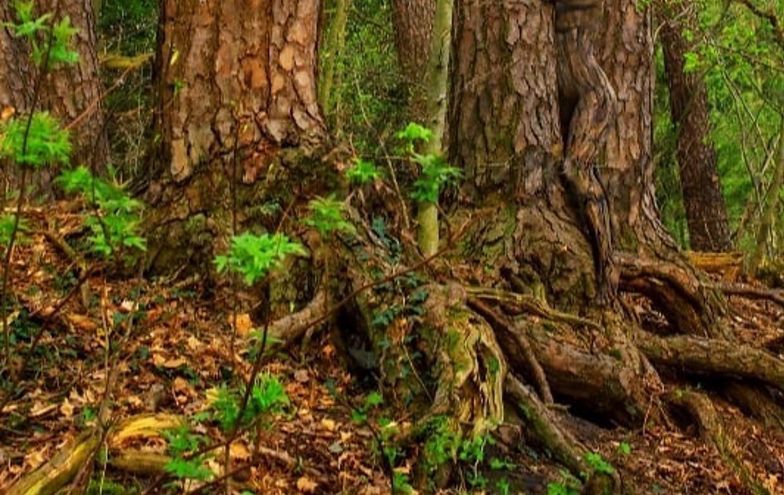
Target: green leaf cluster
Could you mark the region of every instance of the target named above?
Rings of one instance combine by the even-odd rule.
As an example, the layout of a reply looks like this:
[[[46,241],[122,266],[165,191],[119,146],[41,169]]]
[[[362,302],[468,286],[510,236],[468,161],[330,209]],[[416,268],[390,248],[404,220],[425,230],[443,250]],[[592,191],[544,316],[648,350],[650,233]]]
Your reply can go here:
[[[40,67],[47,63],[46,69],[54,68],[60,65],[72,65],[79,62],[79,54],[72,47],[73,38],[80,31],[72,25],[70,18],[66,16],[55,22],[51,13],[45,13],[37,17],[34,0],[24,1],[19,0],[15,4],[16,22],[4,24],[13,32],[16,37],[28,39],[32,46],[31,57],[34,63]]]
[[[346,204],[331,197],[326,198],[316,198],[309,203],[310,214],[304,221],[305,224],[317,230],[322,237],[327,237],[335,233],[341,233],[352,234],[356,231],[354,225],[349,222],[346,218]]]
[[[16,215],[12,214],[8,214],[0,216],[0,246],[7,247],[10,242],[16,223]],[[28,228],[24,220],[20,219],[17,230],[17,232],[24,232],[28,230]]]
[[[141,251],[146,251],[146,241],[141,232],[141,213],[143,209],[143,203],[134,199],[120,186],[95,176],[84,166],[62,172],[56,180],[60,187],[69,194],[77,194],[85,199],[94,211],[86,217],[85,224],[89,227],[91,234],[89,238],[92,251],[104,257],[108,257],[126,249]]]
[[[305,249],[302,245],[289,239],[286,235],[280,233],[256,235],[247,233],[232,237],[230,251],[225,255],[220,255],[215,258],[216,268],[220,274],[227,271],[240,274],[246,284],[250,286],[262,279],[272,270],[278,267],[288,255],[306,255]]]
[[[368,183],[373,182],[381,178],[381,173],[373,162],[362,159],[357,159],[352,167],[346,170],[346,176],[351,183],[360,185],[364,185]]]
[[[462,176],[462,171],[458,168],[450,166],[446,161],[443,156],[435,154],[414,154],[413,158],[421,167],[421,175],[415,182],[412,197],[421,203],[438,203],[439,195],[444,186],[457,180]]]
[[[245,411],[241,413],[241,394],[237,391],[224,387],[219,390],[217,398],[212,405],[214,416],[223,431],[229,432],[241,426],[249,425],[261,416],[277,412],[290,403],[284,387],[278,378],[272,375],[264,374],[258,378],[251,391]]]
[[[70,160],[71,146],[69,132],[61,128],[59,122],[47,112],[35,112],[30,118],[14,117],[0,127],[0,158],[9,158],[18,165],[38,168],[53,164],[65,164]]]

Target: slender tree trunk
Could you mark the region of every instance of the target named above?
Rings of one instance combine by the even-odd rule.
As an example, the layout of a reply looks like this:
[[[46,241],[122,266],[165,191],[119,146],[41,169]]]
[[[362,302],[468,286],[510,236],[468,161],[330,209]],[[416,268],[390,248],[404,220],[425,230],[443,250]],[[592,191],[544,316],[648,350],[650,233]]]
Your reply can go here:
[[[426,74],[429,57],[431,53],[433,31],[436,18],[437,0],[392,0],[393,22],[395,33],[395,40],[400,66],[409,91],[409,113],[410,119],[421,122],[426,108],[426,97],[427,93]]]
[[[710,140],[710,124],[707,91],[705,83],[700,74],[687,72],[685,68],[685,55],[691,48],[683,33],[684,29],[695,25],[693,11],[671,14],[665,10],[666,19],[662,19],[660,34],[669,89],[671,114],[677,133],[677,159],[679,164],[681,185],[689,230],[689,238],[692,249],[711,252],[728,251],[731,247],[731,241],[725,201],[722,194],[716,152]]]
[[[191,0],[166,0],[162,6],[158,66],[159,107],[162,163],[165,168],[150,189],[150,201],[157,205],[154,222],[160,226],[153,263],[163,270],[170,270],[189,257],[210,258],[215,245],[226,241],[226,226],[238,223],[245,225],[260,220],[244,213],[248,205],[264,205],[264,185],[286,172],[302,174],[297,183],[302,186],[313,171],[298,169],[302,164],[282,169],[276,166],[290,154],[317,148],[325,136],[316,90],[317,47],[320,0],[289,1]],[[292,198],[277,197],[283,205]]]
[[[336,74],[336,68],[338,60],[344,53],[348,15],[352,5],[351,0],[334,0],[334,13],[332,17],[324,44],[320,47],[321,63],[321,76],[319,80],[319,99],[324,115],[329,117],[334,109],[334,90]]]
[[[36,110],[48,110],[71,130],[73,148],[72,163],[88,165],[95,171],[102,171],[109,160],[109,150],[103,110],[103,87],[100,79],[97,49],[96,21],[91,0],[46,0],[38,3],[38,13],[59,13],[60,18],[68,16],[78,32],[74,37],[73,49],[79,54],[79,63],[72,65],[57,67],[47,73],[42,84]],[[15,107],[17,114],[24,114],[30,111],[32,92],[37,77],[37,71],[30,60],[26,41],[12,37],[8,29],[4,27],[0,39],[0,106]],[[49,169],[40,173],[37,180],[43,192],[51,191],[51,180],[57,172]],[[0,9],[4,22],[13,19],[12,8],[5,3]]]
[[[762,266],[765,259],[768,254],[772,229],[775,224],[776,218],[776,212],[779,210],[781,189],[784,184],[784,123],[783,123],[779,139],[777,156],[774,167],[774,174],[767,194],[765,200],[764,208],[756,236],[756,243],[749,262],[749,272],[753,274],[757,274]]]

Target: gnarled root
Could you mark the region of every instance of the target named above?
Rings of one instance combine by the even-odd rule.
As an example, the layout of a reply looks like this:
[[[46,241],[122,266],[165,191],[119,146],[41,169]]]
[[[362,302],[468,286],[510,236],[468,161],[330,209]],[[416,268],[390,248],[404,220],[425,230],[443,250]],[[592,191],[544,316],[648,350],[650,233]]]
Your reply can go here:
[[[704,284],[694,269],[685,262],[667,261],[658,258],[653,260],[619,253],[617,257],[621,266],[621,287],[625,290],[642,294],[652,300],[679,333],[711,337],[730,338],[729,332],[719,324],[718,319],[725,310],[725,304],[717,292]]]
[[[640,332],[636,340],[639,347],[652,363],[685,370],[697,374],[719,375],[730,378],[745,378],[764,383],[780,390],[784,390],[784,361],[769,353],[751,346],[718,339],[704,339],[688,336],[658,337],[646,332]]]

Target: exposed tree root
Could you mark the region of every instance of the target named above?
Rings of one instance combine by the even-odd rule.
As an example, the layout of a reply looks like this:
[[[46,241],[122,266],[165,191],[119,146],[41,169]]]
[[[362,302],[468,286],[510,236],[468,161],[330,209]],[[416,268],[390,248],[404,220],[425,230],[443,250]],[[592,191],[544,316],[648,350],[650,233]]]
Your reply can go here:
[[[697,425],[702,439],[716,448],[724,460],[748,488],[757,495],[770,494],[767,490],[759,483],[744,465],[733,442],[725,431],[723,424],[712,402],[706,395],[690,390],[679,390],[669,395],[670,402],[686,410]]]
[[[100,437],[98,429],[91,429],[81,434],[62,449],[48,462],[24,477],[9,489],[7,495],[52,495],[70,483],[83,467],[92,457],[99,445]]]
[[[652,388],[659,389],[660,385],[657,375],[648,369],[638,356],[629,356],[635,352],[619,348],[607,349],[603,352],[591,354],[568,342],[559,341],[556,334],[547,330],[547,325],[540,322],[530,321],[522,327],[528,335],[537,357],[544,369],[555,394],[575,404],[583,406],[596,414],[630,427],[637,427],[642,425],[651,407]]]
[[[718,375],[730,378],[744,378],[764,383],[780,390],[784,390],[784,361],[767,352],[751,346],[718,339],[702,339],[690,336],[658,337],[646,332],[640,332],[637,338],[637,343],[646,356],[654,363],[698,374]]]
[[[784,308],[784,290],[762,289],[740,284],[715,284],[711,286],[721,291],[726,295],[743,297],[748,299],[759,300],[764,300],[772,302]]]
[[[781,407],[766,389],[761,386],[754,387],[734,381],[723,387],[723,393],[744,412],[759,421],[768,428],[777,428],[784,433],[784,408]]]
[[[513,375],[509,372],[505,381],[505,390],[521,413],[522,417],[532,436],[559,461],[577,476],[589,471],[584,461],[584,452],[575,438],[568,432],[559,427],[552,411],[548,409],[530,389]]]
[[[547,404],[553,404],[554,400],[546,375],[534,353],[533,349],[527,337],[523,332],[514,329],[511,323],[491,308],[480,301],[473,299],[468,299],[468,305],[486,319],[494,326],[507,333],[510,338],[514,340],[520,350],[525,361],[529,372],[537,386],[542,401]]]
[[[660,260],[649,260],[619,253],[618,257],[622,268],[621,277],[621,289],[642,294],[648,297],[657,305],[668,320],[680,333],[718,338],[730,338],[730,333],[718,322],[718,318],[725,310],[725,304],[712,288],[706,287],[691,267],[684,267],[672,262]]]

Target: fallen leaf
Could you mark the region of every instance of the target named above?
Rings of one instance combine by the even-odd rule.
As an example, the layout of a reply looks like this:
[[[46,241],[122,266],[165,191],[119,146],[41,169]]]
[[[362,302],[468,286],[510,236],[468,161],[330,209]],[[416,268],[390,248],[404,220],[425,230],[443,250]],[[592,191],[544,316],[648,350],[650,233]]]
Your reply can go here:
[[[318,487],[318,483],[311,480],[308,477],[304,476],[298,479],[296,483],[297,489],[304,493],[314,493]]]

